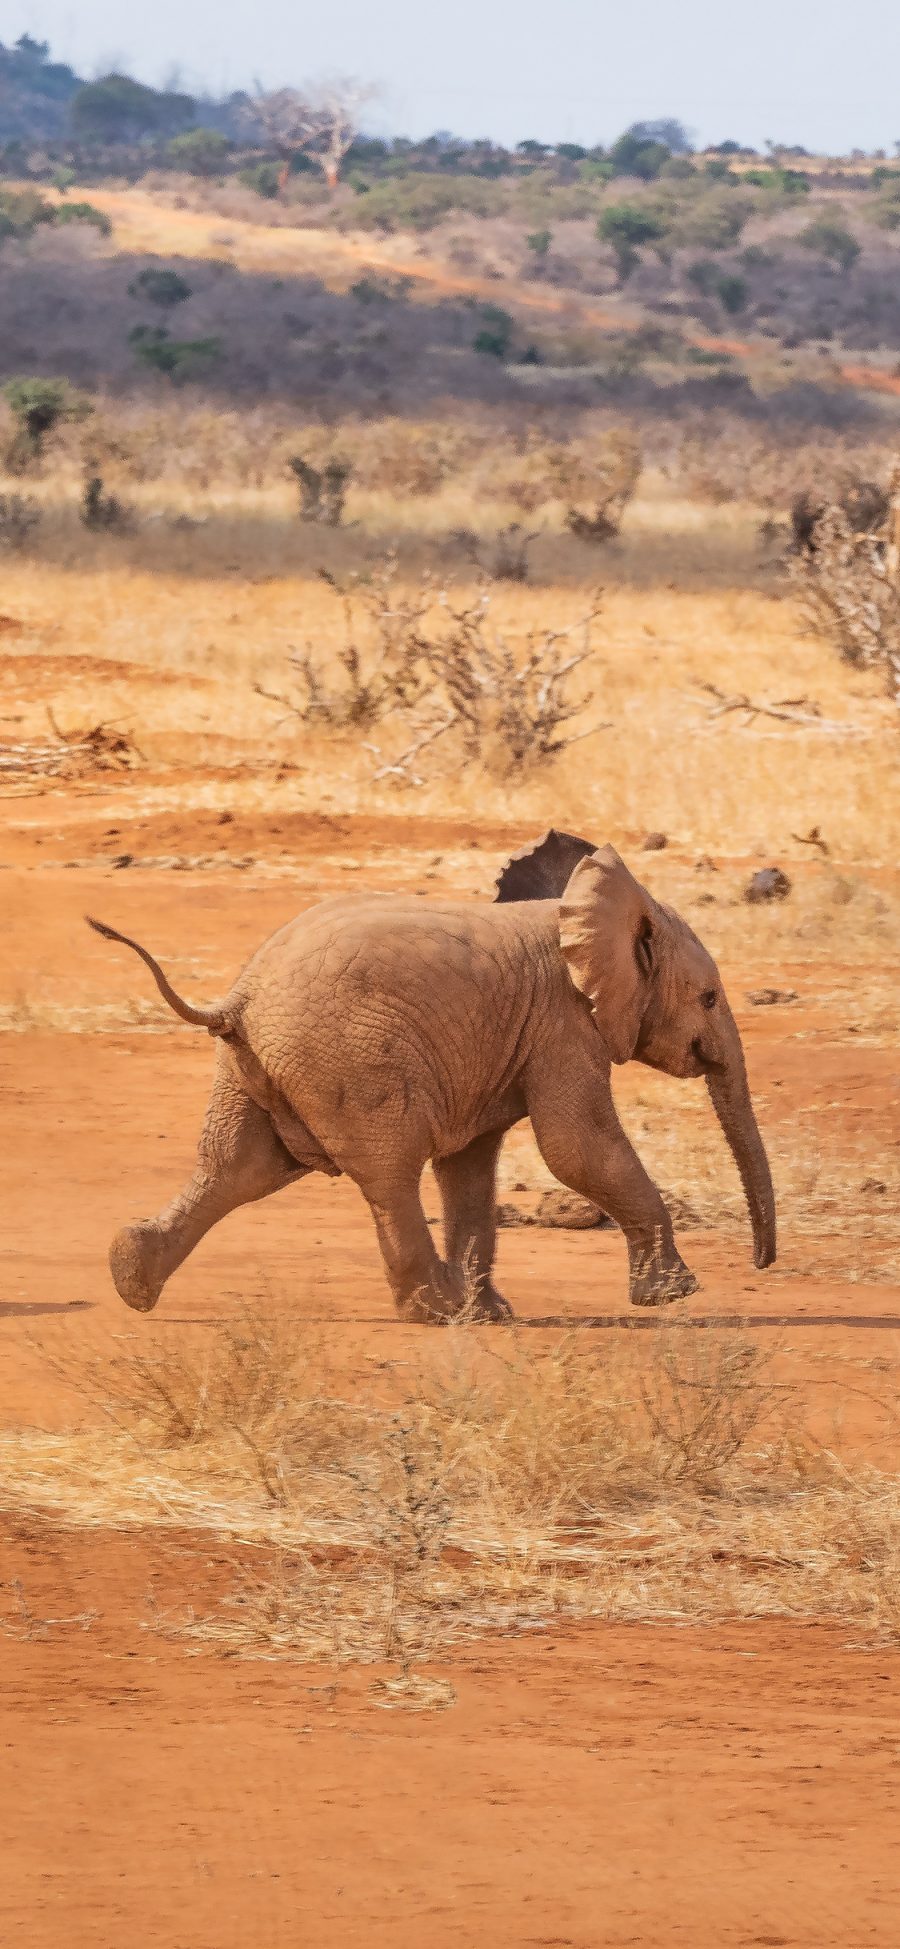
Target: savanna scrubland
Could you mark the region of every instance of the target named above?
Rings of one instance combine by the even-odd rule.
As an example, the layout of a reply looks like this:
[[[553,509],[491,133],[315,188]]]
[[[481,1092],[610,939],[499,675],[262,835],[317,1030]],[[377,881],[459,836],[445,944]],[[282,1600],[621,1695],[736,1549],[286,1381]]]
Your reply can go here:
[[[469,181],[381,176],[329,198],[301,174],[281,197],[167,171],[56,188],[15,178],[6,196],[88,204],[96,218],[31,222],[20,200],[2,248],[0,558],[4,927],[0,1050],[9,1107],[0,1408],[5,1543],[0,1626],[9,1720],[33,1801],[6,1902],[31,1941],[93,1942],[136,1921],[158,1942],[294,1941],[300,1912],[314,1941],[570,1940],[652,1942],[891,1942],[900,1506],[896,1469],[898,908],[896,459],[900,453],[895,176],[833,164],[753,185],[738,160],[627,187],[667,240],[596,234],[625,192],[602,174]],[[738,1017],[779,1200],[779,1264],[751,1272],[741,1190],[703,1094],[630,1064],[615,1080],[624,1122],[668,1199],[701,1292],[667,1313],[636,1317],[622,1300],[622,1240],[540,1223],[550,1180],[525,1129],[503,1153],[500,1272],[520,1324],[429,1335],[394,1322],[366,1213],[351,1186],[316,1179],[222,1224],[145,1322],[123,1313],[104,1267],[107,1237],[184,1176],[205,1104],[210,1045],[159,1006],[139,967],[86,934],[87,910],[148,941],[183,991],[211,999],[265,934],[321,895],[355,886],[487,898],[504,859],[551,823],[615,844],[653,891],[679,907],[719,960]],[[100,1840],[61,1784],[89,1772]],[[751,876],[772,866],[786,878],[784,898],[747,901]],[[37,1880],[48,1807],[60,1847]]]

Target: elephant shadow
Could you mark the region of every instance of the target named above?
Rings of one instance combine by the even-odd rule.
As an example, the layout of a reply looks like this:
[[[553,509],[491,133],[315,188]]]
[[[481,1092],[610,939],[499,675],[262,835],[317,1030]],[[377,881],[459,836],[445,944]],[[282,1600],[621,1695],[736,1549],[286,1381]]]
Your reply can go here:
[[[0,1321],[18,1318],[33,1318],[43,1316],[80,1313],[93,1309],[96,1303],[86,1300],[75,1300],[62,1302],[0,1302]]]
[[[519,1317],[515,1325],[527,1328],[586,1330],[622,1330],[626,1331],[704,1329],[828,1328],[832,1327],[874,1330],[900,1330],[900,1315],[824,1314],[694,1314],[687,1316],[670,1313],[647,1313],[634,1316],[623,1314],[606,1314],[575,1316],[561,1314]]]

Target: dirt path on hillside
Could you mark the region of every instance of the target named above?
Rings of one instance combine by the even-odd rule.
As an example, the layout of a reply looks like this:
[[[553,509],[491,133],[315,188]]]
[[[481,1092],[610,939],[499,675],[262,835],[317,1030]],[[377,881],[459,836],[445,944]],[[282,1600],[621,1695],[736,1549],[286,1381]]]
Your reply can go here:
[[[397,250],[396,240],[385,246],[365,235],[349,235],[299,226],[283,229],[173,207],[137,190],[119,192],[92,187],[84,191],[72,188],[69,197],[86,197],[114,220],[114,240],[120,251],[219,258],[226,247],[240,269],[250,272],[294,272],[328,279],[343,268],[354,274],[362,267],[386,276],[408,277],[442,297],[473,297],[496,305],[499,290],[518,309],[567,319],[599,330],[626,332],[638,330],[641,319],[626,309],[613,311],[573,290],[540,290],[524,281],[461,275],[447,266],[427,260]],[[771,345],[701,332],[685,333],[685,342],[694,348],[750,360],[771,358]],[[836,366],[836,376],[849,387],[900,396],[900,376],[860,362]]]

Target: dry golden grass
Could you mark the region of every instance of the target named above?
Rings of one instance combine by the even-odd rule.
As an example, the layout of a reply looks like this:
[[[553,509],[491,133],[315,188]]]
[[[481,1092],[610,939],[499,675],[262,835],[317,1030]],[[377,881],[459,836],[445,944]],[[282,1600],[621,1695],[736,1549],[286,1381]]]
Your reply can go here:
[[[781,858],[807,858],[792,836],[821,825],[836,861],[893,862],[900,842],[896,776],[896,716],[874,676],[844,670],[828,647],[806,634],[794,605],[760,562],[754,516],[743,506],[707,509],[681,499],[651,473],[627,516],[622,540],[599,552],[562,533],[563,503],[548,506],[546,532],[534,546],[532,583],[491,588],[491,614],[510,639],[575,623],[598,579],[605,585],[595,667],[598,715],[609,728],[524,780],[497,778],[476,763],[445,778],[437,761],[407,809],[566,823],[629,844],[643,829],[661,827],[685,848],[746,858],[776,848]],[[456,528],[498,529],[518,514],[511,502],[480,503],[467,482],[447,484],[426,500],[359,490],[346,533],[304,528],[296,519],[289,485],[203,494],[166,484],[140,489],[140,511],[200,521],[194,529],[143,519],[131,536],[89,537],[79,522],[73,494],[39,483],[49,509],[33,555],[9,555],[4,564],[4,608],[25,625],[13,646],[31,661],[50,655],[56,713],[64,723],[114,718],[147,756],[154,781],[134,781],[145,805],[173,762],[182,770],[178,791],[185,806],[205,802],[204,770],[225,765],[235,772],[234,788],[219,778],[213,792],[227,805],[250,789],[252,802],[270,807],[335,805],[355,811],[397,807],[398,786],[372,783],[376,763],[359,738],[287,721],[252,688],[279,689],[293,648],[336,659],[346,637],[341,606],[317,572],[366,572],[397,543],[401,583],[414,590],[426,571],[460,603],[475,595],[471,568],[449,538]],[[823,725],[713,715],[703,683],[764,703],[800,696],[821,713]],[[16,738],[44,735],[46,683],[16,706]],[[93,681],[89,659],[103,660]]]
[[[599,1354],[576,1330],[536,1349],[525,1333],[479,1336],[463,1322],[427,1342],[400,1384],[386,1379],[348,1401],[337,1393],[320,1345],[298,1330],[247,1314],[202,1356],[128,1345],[113,1363],[81,1372],[91,1425],[66,1435],[4,1434],[2,1452],[7,1506],[84,1526],[184,1526],[249,1546],[232,1593],[207,1616],[185,1607],[158,1624],[229,1651],[343,1661],[396,1660],[403,1670],[466,1637],[538,1628],[555,1619],[594,1617],[695,1621],[731,1616],[835,1617],[865,1641],[895,1638],[900,1630],[900,1487],[896,1478],[843,1460],[802,1430],[793,1389],[775,1378],[771,1356],[738,1333],[673,1324],[665,1332],[621,1334]]]

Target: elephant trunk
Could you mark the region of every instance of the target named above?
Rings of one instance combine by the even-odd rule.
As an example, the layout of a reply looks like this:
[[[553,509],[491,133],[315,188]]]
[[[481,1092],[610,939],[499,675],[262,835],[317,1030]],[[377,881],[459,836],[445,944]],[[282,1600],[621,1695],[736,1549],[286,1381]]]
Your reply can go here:
[[[733,1047],[725,1064],[708,1069],[706,1080],[712,1104],[740,1174],[751,1219],[754,1244],[754,1263],[759,1269],[768,1266],[776,1259],[776,1221],[774,1193],[770,1169],[752,1105],[740,1040],[735,1024]]]

